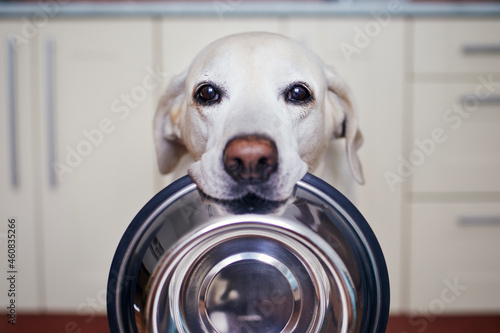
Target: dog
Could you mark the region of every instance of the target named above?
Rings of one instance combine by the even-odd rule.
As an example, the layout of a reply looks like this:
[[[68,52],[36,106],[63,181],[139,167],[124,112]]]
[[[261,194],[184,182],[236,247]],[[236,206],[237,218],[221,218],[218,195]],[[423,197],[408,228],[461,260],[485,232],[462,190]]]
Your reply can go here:
[[[211,43],[200,52],[186,70],[172,79],[160,101],[154,119],[154,136],[158,166],[161,173],[166,174],[172,172],[185,154],[189,154],[193,161],[188,168],[188,173],[201,191],[209,197],[220,200],[235,200],[251,195],[270,201],[283,201],[290,197],[296,184],[308,171],[317,175],[340,173],[343,182],[345,177],[339,170],[329,170],[324,156],[335,163],[343,159],[338,152],[325,154],[335,139],[345,138],[345,148],[344,160],[353,177],[348,177],[363,185],[364,181],[361,165],[357,153],[363,141],[358,125],[358,117],[350,89],[331,67],[327,66],[307,47],[295,40],[278,34],[259,32],[253,32],[228,36]]]

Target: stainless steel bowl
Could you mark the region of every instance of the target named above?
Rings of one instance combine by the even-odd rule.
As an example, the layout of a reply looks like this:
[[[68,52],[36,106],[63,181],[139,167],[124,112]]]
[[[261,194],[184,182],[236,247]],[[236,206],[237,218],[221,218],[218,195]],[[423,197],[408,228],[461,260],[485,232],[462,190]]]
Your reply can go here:
[[[137,215],[123,236],[112,263],[108,284],[108,316],[111,332],[177,332],[181,333],[208,332],[230,333],[247,332],[385,332],[389,309],[389,280],[382,251],[370,227],[360,213],[343,195],[321,180],[309,174],[296,184],[292,197],[285,202],[267,202],[249,197],[234,202],[221,202],[205,197],[187,176],[168,186],[154,197]]]

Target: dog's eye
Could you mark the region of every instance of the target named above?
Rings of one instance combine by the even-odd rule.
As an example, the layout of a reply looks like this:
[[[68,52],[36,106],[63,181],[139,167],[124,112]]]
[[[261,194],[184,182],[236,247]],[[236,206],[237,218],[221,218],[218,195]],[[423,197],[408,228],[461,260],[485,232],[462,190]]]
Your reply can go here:
[[[195,98],[200,102],[206,104],[211,104],[219,101],[220,97],[219,91],[214,87],[211,85],[207,84],[200,87],[197,91],[195,95]]]
[[[289,90],[286,97],[289,102],[296,103],[302,103],[310,101],[312,96],[308,89],[305,86],[301,85],[293,85]]]

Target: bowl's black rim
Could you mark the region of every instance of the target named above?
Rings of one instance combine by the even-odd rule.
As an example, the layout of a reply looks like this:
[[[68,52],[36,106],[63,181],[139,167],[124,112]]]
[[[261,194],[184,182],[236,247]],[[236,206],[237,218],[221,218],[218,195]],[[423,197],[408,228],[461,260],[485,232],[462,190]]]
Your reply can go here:
[[[146,219],[167,199],[185,187],[193,183],[190,177],[186,175],[175,181],[160,191],[151,199],[146,204],[134,218],[127,228],[120,241],[112,261],[107,286],[107,314],[109,327],[112,333],[120,333],[120,320],[117,312],[122,311],[125,319],[125,315],[129,311],[131,315],[133,311],[131,305],[118,304],[124,299],[133,300],[131,290],[126,294],[118,295],[120,287],[117,282],[124,263],[126,263],[129,259],[125,257],[131,246],[135,246],[138,244],[132,244],[133,238]],[[376,333],[381,333],[385,332],[386,327],[389,315],[390,301],[390,286],[387,268],[384,256],[379,243],[372,229],[366,220],[356,207],[341,193],[336,189],[319,178],[308,173],[302,179],[302,181],[318,189],[327,195],[333,200],[339,204],[358,226],[370,247],[371,253],[376,266],[379,282],[380,294],[379,305],[379,312]],[[137,332],[135,326],[133,331]]]
[[[126,255],[131,246],[136,247],[138,244],[131,244],[136,233],[143,224],[148,218],[165,200],[192,183],[191,178],[186,175],[173,182],[163,189],[150,199],[134,218],[125,231],[120,241],[114,256],[112,262],[108,279],[107,292],[107,314],[109,327],[112,333],[119,333],[120,321],[117,313],[121,310],[125,319],[127,313],[133,313],[132,308],[120,303],[119,299],[127,299],[133,302],[133,298],[130,291],[125,294],[118,295],[120,285],[116,282],[120,281],[120,273],[125,274],[122,272],[123,264],[130,260]],[[134,324],[134,332],[138,332]],[[131,285],[135,285],[135,280]]]

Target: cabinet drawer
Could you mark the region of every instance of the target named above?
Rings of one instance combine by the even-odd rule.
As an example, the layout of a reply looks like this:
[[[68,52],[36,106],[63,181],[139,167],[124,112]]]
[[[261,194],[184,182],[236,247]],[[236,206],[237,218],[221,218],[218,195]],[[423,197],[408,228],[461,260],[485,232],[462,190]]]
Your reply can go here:
[[[414,22],[414,72],[419,73],[470,73],[479,72],[483,73],[500,72],[500,21],[483,19],[452,19],[448,20],[438,19],[419,19]]]
[[[410,309],[416,311],[429,311],[435,314],[465,311],[500,311],[500,262],[497,257],[500,252],[500,203],[449,204],[437,203],[417,203],[412,205],[410,277]]]
[[[413,83],[413,148],[404,158],[406,164],[413,166],[412,175],[412,192],[500,192],[500,178],[497,173],[500,168],[500,75],[484,75],[478,77],[475,82],[446,84],[436,83]],[[483,82],[494,82],[491,86]],[[437,132],[442,135],[432,135]]]

